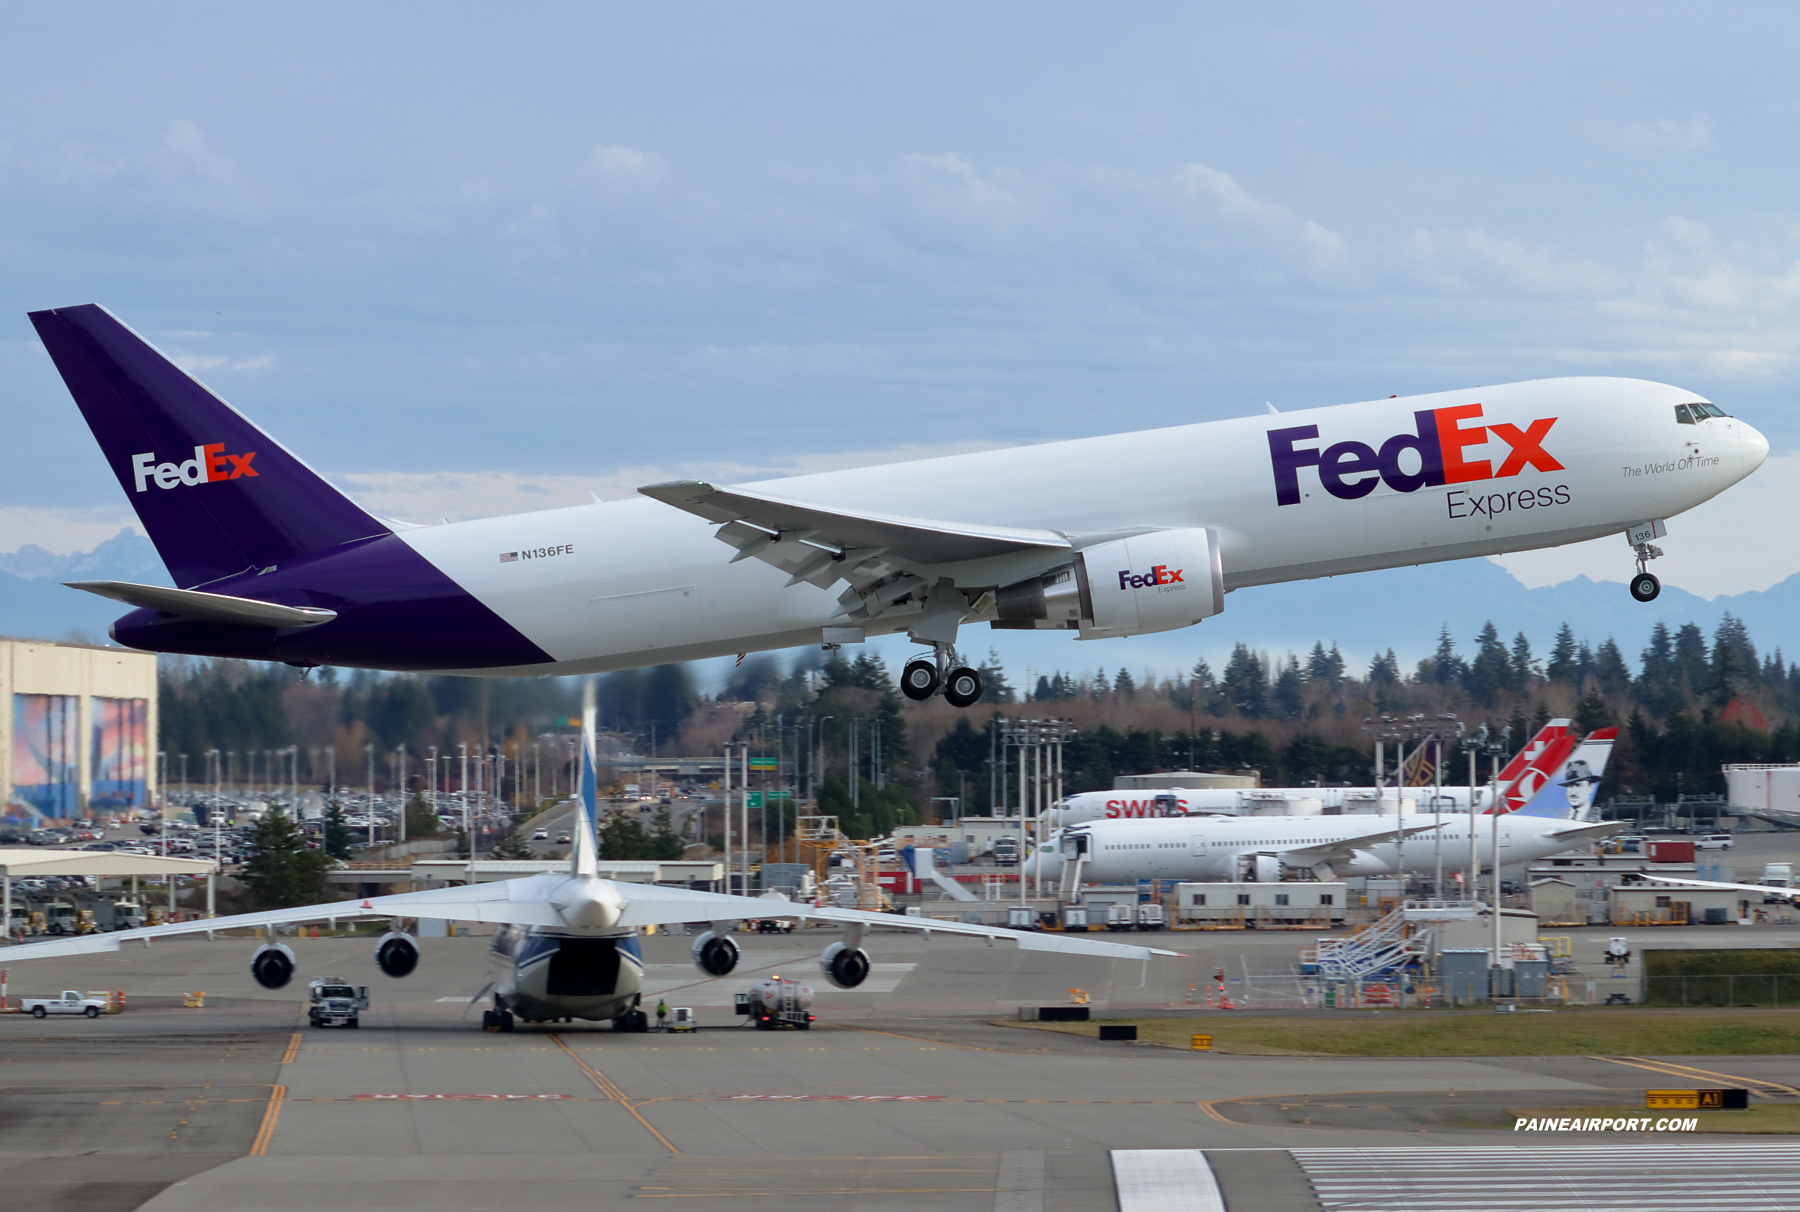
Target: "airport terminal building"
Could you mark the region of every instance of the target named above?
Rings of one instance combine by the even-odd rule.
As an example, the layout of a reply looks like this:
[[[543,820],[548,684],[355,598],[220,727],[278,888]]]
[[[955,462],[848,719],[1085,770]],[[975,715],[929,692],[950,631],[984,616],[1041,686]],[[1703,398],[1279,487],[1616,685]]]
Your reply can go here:
[[[155,738],[157,734],[156,655],[113,647],[0,638],[0,784],[5,790],[5,823],[13,827],[36,828],[93,815],[109,815],[147,807],[156,789]]]

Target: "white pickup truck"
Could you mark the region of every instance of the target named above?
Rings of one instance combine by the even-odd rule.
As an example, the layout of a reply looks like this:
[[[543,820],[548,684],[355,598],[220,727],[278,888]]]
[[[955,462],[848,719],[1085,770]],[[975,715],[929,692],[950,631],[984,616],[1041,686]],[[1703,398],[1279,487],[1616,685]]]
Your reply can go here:
[[[91,1018],[96,1018],[107,1010],[108,1004],[106,997],[86,996],[76,990],[65,990],[57,998],[20,998],[21,1011],[41,1020],[51,1014],[79,1014]]]

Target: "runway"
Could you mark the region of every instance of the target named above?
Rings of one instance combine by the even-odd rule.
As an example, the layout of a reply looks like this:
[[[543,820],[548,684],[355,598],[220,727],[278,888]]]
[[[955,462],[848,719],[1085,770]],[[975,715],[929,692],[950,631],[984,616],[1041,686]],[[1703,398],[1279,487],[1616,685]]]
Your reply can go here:
[[[369,940],[296,940],[301,975],[290,989],[270,994],[249,981],[247,940],[160,942],[153,949],[13,968],[12,988],[124,987],[132,1008],[103,1020],[0,1020],[0,1184],[38,1207],[182,1209],[186,1212],[259,1208],[483,1209],[547,1201],[622,1208],[627,1200],[774,1200],[802,1212],[864,1208],[1046,1212],[1114,1207],[1127,1152],[1199,1150],[1228,1210],[1422,1207],[1392,1175],[1403,1160],[1420,1190],[1469,1162],[1462,1149],[1487,1146],[1489,1166],[1597,1143],[1591,1134],[1521,1141],[1508,1129],[1507,1105],[1620,1104],[1650,1085],[1678,1084],[1681,1063],[1783,1086],[1800,1082],[1793,1058],[1667,1058],[1657,1070],[1586,1058],[1319,1058],[1207,1055],[992,1026],[1011,1007],[1082,986],[1119,1003],[1172,996],[1186,985],[1178,965],[1138,986],[1139,964],[1079,961],[942,938],[922,943],[883,933],[874,940],[881,990],[822,991],[813,1032],[755,1032],[737,1027],[721,988],[682,964],[686,939],[647,938],[652,990],[700,1010],[696,1036],[624,1035],[584,1024],[483,1035],[463,1009],[482,980],[483,939],[427,940],[424,964],[404,982],[376,973]],[[360,1030],[309,1030],[299,1009],[304,980],[327,971],[373,987],[376,1001]],[[826,933],[750,939],[745,965],[804,977]],[[1732,1138],[1649,1142],[1658,1157],[1715,1156]],[[1745,1172],[1800,1173],[1790,1154],[1761,1154]],[[1349,1196],[1355,1169],[1401,1202]],[[180,1009],[183,987],[208,989],[206,1009]],[[1482,1207],[1545,1206],[1531,1203],[1483,1198]],[[1738,1201],[1736,1208],[1800,1206]]]

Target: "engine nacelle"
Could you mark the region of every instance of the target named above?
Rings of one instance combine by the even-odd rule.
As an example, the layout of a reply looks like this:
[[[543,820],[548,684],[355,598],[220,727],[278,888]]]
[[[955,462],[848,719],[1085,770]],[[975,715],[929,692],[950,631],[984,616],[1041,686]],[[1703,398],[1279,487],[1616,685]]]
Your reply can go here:
[[[1086,588],[1083,636],[1126,636],[1180,629],[1222,612],[1224,591],[1218,533],[1208,527],[1160,531],[1101,544],[1082,550],[1079,565]]]
[[[715,977],[726,976],[734,970],[740,958],[740,950],[731,937],[708,931],[695,940],[693,951],[694,961],[702,972]]]
[[[404,932],[390,932],[379,941],[376,952],[376,963],[385,974],[394,978],[401,978],[410,975],[418,965],[420,954],[416,939]]]
[[[834,986],[843,989],[852,989],[861,985],[867,977],[871,968],[871,960],[867,953],[858,948],[849,946],[842,942],[835,942],[824,951],[819,960],[821,972]]]
[[[994,594],[995,627],[1005,629],[1079,629],[1084,638],[1137,635],[1183,628],[1222,611],[1224,591],[1218,533],[1206,527],[1159,531],[1096,545],[1078,552],[1073,562],[1043,575],[999,588]]]
[[[294,953],[286,945],[270,943],[262,946],[252,955],[251,972],[258,984],[267,989],[280,989],[289,983],[296,969]]]

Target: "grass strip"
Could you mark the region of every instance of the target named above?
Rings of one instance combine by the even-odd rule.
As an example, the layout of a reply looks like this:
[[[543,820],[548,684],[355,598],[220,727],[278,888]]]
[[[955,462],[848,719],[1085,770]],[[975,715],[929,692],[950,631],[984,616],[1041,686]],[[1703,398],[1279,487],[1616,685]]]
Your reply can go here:
[[[1049,1031],[1094,1038],[1101,1024],[1136,1024],[1140,1042],[1187,1050],[1193,1033],[1211,1034],[1215,1053],[1263,1055],[1419,1056],[1623,1055],[1650,1056],[1765,1055],[1800,1053],[1800,1010],[1686,1010],[1569,1008],[1547,1013],[1496,1014],[1488,1010],[1457,1013],[1403,1011],[1373,1015],[1138,1017],[1100,1019],[1085,1023],[1045,1023],[995,1019],[995,1025]]]

